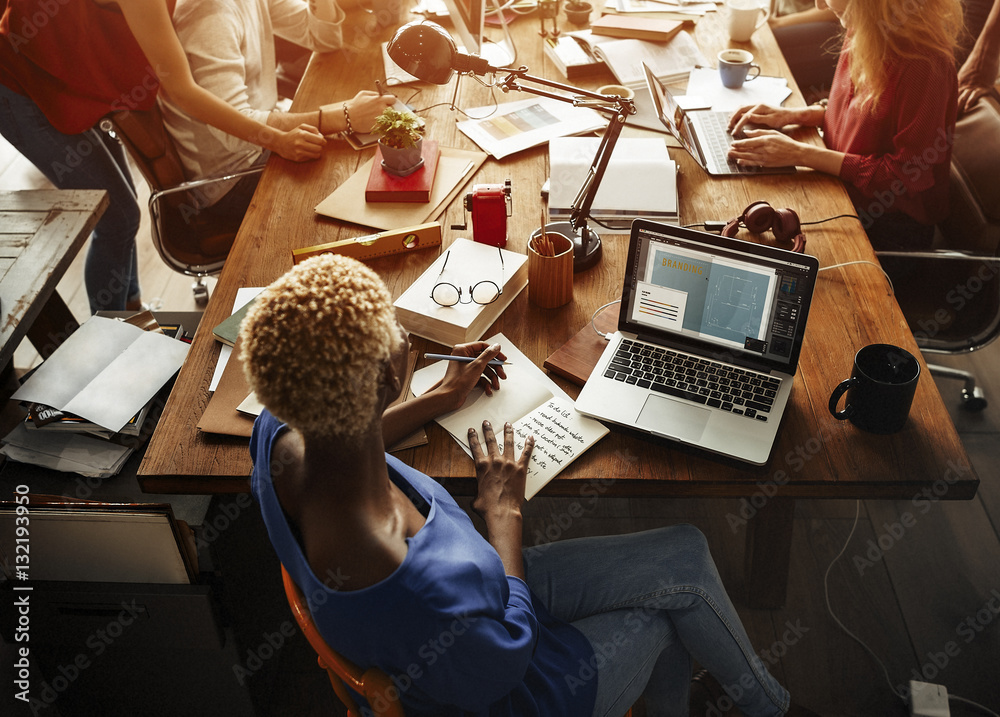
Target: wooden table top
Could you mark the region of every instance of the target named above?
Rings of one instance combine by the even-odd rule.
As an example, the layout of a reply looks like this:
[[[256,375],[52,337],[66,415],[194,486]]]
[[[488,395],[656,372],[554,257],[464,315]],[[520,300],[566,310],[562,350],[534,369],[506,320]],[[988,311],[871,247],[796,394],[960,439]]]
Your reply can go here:
[[[578,495],[587,490],[624,495],[837,497],[910,498],[931,487],[939,498],[972,498],[979,483],[925,363],[907,427],[893,436],[872,436],[830,416],[827,405],[831,390],[850,374],[854,353],[868,343],[894,343],[921,357],[888,284],[878,266],[842,262],[878,262],[857,219],[838,219],[806,228],[807,250],[829,269],[820,274],[791,400],[769,465],[759,469],[720,461],[688,450],[613,430],[544,489],[546,495]],[[233,492],[246,490],[251,463],[246,440],[199,433],[196,426],[209,398],[208,385],[220,350],[210,330],[229,315],[239,286],[265,286],[292,267],[291,249],[372,233],[370,228],[336,222],[313,213],[312,209],[372,155],[373,149],[356,152],[340,141],[332,141],[318,161],[298,165],[272,156],[139,472],[144,490],[164,492]],[[776,207],[792,207],[805,223],[855,211],[839,179],[806,170],[793,175],[711,179],[678,147],[669,151],[678,164],[681,219],[684,224],[733,218],[752,201],[764,198]],[[523,291],[485,335],[501,332],[538,365],[589,321],[595,308],[620,297],[628,236],[605,236],[604,257],[596,267],[575,276],[574,301],[558,309],[543,310],[529,303]],[[528,236],[537,228],[541,209],[540,187],[547,177],[547,148],[543,146],[497,161],[489,159],[471,180],[475,184],[513,182],[513,214],[508,221],[508,249],[524,253]],[[314,56],[296,96],[295,107],[307,109],[372,88],[382,72],[378,43],[369,42],[350,51]],[[405,462],[438,479],[457,494],[474,492],[474,464],[442,428],[428,425],[430,444],[398,454]],[[476,148],[454,125],[465,116],[449,108],[455,84],[396,87],[396,93],[426,118],[431,136],[444,146]],[[711,13],[697,24],[693,35],[708,59],[729,45],[750,49],[765,75],[792,77],[766,25],[747,43],[729,43],[719,17]],[[397,297],[439,254],[429,249],[370,261]],[[542,52],[537,19],[529,16],[512,25],[519,58],[532,74],[564,81]],[[471,78],[460,79],[457,106],[466,109],[492,104],[491,90]],[[448,228],[464,219],[460,197],[441,216],[445,248],[457,237],[471,234]],[[608,71],[571,83],[592,89],[616,81]],[[534,95],[495,93],[498,102],[521,100]],[[785,105],[803,104],[791,79],[794,94]],[[580,389],[555,377],[573,397]],[[813,129],[799,136],[821,143]]]
[[[0,191],[0,309],[3,319],[0,325],[0,368],[7,365],[18,345],[55,291],[60,280],[87,239],[109,203],[107,192],[100,190],[53,190]]]

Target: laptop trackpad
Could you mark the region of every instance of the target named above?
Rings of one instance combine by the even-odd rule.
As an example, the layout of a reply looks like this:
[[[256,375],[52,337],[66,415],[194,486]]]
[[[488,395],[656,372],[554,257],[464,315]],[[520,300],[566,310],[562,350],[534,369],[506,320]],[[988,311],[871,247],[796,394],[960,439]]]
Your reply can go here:
[[[638,427],[658,434],[672,436],[684,441],[697,441],[701,436],[711,414],[709,410],[695,405],[655,395],[649,395],[636,421]]]

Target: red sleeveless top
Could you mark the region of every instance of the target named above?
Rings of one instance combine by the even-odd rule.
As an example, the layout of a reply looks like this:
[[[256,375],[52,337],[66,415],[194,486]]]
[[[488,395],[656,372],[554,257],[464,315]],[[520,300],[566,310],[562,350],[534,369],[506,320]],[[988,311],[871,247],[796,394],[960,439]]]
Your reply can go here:
[[[111,111],[126,109],[150,109],[154,103],[159,84],[156,75],[132,34],[123,16],[116,8],[99,6],[92,0],[0,0],[0,81],[12,90],[29,97],[35,102],[57,130],[67,134],[77,134],[90,128],[103,116]]]

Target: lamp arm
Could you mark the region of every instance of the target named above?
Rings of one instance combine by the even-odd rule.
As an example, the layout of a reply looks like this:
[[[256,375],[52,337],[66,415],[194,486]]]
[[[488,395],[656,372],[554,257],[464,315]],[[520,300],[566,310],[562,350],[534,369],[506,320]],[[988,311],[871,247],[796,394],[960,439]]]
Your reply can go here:
[[[625,108],[620,107],[616,115],[612,117],[604,134],[587,176],[572,204],[569,220],[574,229],[578,229],[585,224],[608,165],[615,145],[622,131],[628,113]]]
[[[525,66],[518,68],[505,68],[497,70],[508,73],[497,85],[503,92],[522,91],[584,107],[590,107],[611,117],[589,171],[571,207],[570,223],[575,231],[585,224],[616,143],[628,116],[637,113],[632,99],[600,94],[555,81],[530,75]],[[520,81],[526,81],[574,94],[570,96],[535,87],[522,85]]]

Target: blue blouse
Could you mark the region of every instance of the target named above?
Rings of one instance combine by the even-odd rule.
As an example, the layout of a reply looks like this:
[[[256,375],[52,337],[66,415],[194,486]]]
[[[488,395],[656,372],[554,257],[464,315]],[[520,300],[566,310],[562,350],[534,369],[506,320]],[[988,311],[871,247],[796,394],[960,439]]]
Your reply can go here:
[[[406,715],[462,715],[576,717],[593,713],[597,677],[581,683],[577,675],[589,674],[594,652],[586,637],[571,625],[553,618],[520,578],[507,576],[496,550],[478,533],[468,515],[438,483],[387,454],[390,479],[425,513],[425,523],[408,542],[408,553],[397,569],[380,582],[360,590],[337,591],[342,575],[315,576],[280,506],[270,475],[272,446],[286,427],[266,411],[256,420],[249,448],[255,464],[251,480],[271,541],[283,565],[307,598],[318,629],[332,647],[359,666],[378,666],[392,678],[401,692]]]

